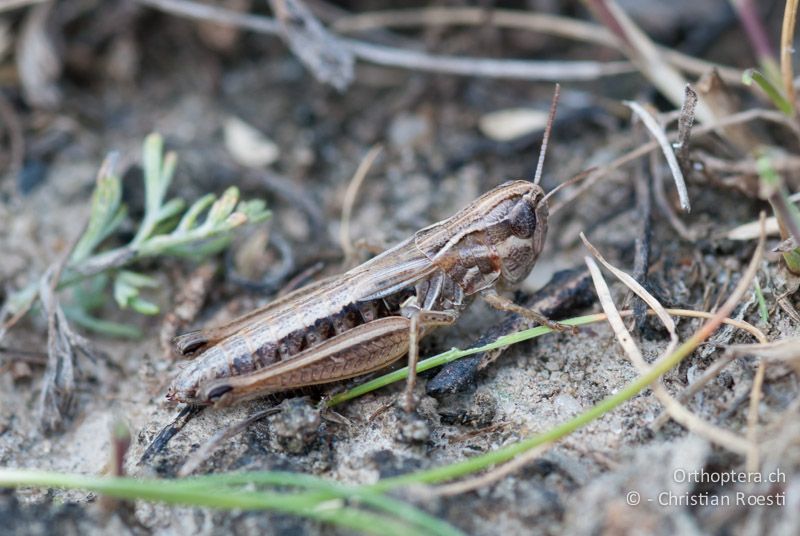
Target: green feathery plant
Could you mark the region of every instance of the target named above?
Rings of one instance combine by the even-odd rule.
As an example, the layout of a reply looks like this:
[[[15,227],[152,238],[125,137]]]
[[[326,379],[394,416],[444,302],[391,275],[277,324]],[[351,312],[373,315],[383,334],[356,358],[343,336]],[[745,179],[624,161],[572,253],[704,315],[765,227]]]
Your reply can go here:
[[[143,259],[161,256],[180,256],[199,260],[219,252],[228,246],[235,231],[245,225],[264,221],[271,216],[262,200],[239,201],[239,189],[230,186],[218,200],[213,194],[206,194],[187,208],[187,202],[178,196],[167,200],[167,192],[174,176],[177,160],[174,152],[164,153],[164,139],[156,133],[146,137],[143,148],[143,172],[145,195],[144,215],[129,243],[111,249],[102,247],[120,228],[128,218],[128,210],[122,199],[122,181],[115,168],[116,155],[109,156],[101,167],[92,197],[89,219],[84,232],[75,245],[58,285],[58,289],[71,288],[73,300],[63,306],[67,318],[86,328],[112,336],[137,337],[141,334],[136,327],[94,317],[91,313],[106,305],[109,285],[115,302],[122,309],[129,309],[144,315],[159,314],[159,307],[142,295],[160,286],[156,278],[134,270],[131,266]],[[40,283],[36,281],[10,297],[4,307],[6,315],[14,315],[36,300]]]

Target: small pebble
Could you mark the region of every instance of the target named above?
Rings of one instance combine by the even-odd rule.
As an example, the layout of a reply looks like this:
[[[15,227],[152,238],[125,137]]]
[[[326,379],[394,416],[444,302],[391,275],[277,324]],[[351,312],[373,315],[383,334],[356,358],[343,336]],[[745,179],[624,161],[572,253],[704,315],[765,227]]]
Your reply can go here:
[[[426,420],[415,414],[409,415],[404,413],[400,418],[397,436],[396,439],[401,442],[409,444],[422,444],[426,442],[430,439],[431,430]]]
[[[320,411],[304,398],[285,399],[278,407],[282,410],[270,418],[270,443],[274,449],[294,454],[300,454],[308,451],[312,445],[316,442],[321,421]]]
[[[17,176],[17,185],[19,192],[23,195],[27,195],[32,192],[45,181],[47,174],[47,167],[42,161],[26,161]]]

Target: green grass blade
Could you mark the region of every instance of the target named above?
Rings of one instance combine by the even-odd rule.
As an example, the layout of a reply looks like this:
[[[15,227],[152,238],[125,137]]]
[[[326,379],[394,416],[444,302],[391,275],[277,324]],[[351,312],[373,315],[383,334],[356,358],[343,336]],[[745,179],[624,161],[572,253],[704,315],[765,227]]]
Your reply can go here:
[[[761,320],[763,324],[767,324],[769,320],[769,316],[768,309],[760,284],[758,278],[754,278],[754,290],[756,297],[758,305],[759,315]]]
[[[553,331],[545,326],[538,326],[533,328],[500,337],[494,342],[478,347],[462,350],[455,348],[419,362],[416,369],[420,373],[456,360],[466,356],[500,348],[535,338]],[[406,378],[408,374],[408,368],[404,367],[358,386],[342,393],[333,396],[325,403],[329,407],[337,405]],[[601,315],[595,314],[560,321],[560,323],[572,326],[578,326],[596,322],[605,317]]]
[[[88,490],[121,499],[133,500],[137,499],[184,505],[222,509],[253,510],[272,510],[301,516],[370,534],[403,536],[414,533],[413,527],[391,518],[355,508],[344,506],[330,499],[330,494],[325,492],[299,493],[275,493],[229,490],[212,487],[205,489],[185,486],[182,482],[156,479],[144,480],[123,477],[109,478],[20,469],[0,469],[0,487],[23,487],[30,486],[54,488]]]
[[[217,475],[198,476],[181,481],[182,485],[191,488],[199,488],[217,486],[262,485],[292,486],[330,493],[330,498],[344,498],[355,499],[365,504],[398,516],[407,522],[413,523],[432,534],[456,536],[462,533],[449,524],[426,513],[404,502],[380,494],[362,486],[348,486],[307,474],[276,471],[260,471],[245,473],[232,473]]]
[[[754,69],[748,69],[743,73],[742,82],[749,87],[754,82],[761,88],[776,108],[789,117],[793,117],[794,113],[794,106],[787,100],[782,91],[760,72]]]

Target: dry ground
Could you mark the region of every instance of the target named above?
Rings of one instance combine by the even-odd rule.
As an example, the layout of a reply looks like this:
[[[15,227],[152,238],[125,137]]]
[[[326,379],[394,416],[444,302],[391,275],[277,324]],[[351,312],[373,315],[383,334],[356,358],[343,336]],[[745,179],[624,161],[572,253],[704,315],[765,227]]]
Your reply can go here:
[[[352,237],[383,245],[394,244],[423,226],[447,216],[504,179],[532,177],[541,133],[511,142],[490,141],[478,131],[478,120],[489,111],[514,107],[548,108],[551,84],[427,74],[358,65],[355,83],[343,94],[317,83],[276,38],[235,32],[233,45],[211,46],[195,22],[143,9],[128,13],[114,3],[103,14],[119,14],[127,30],[111,35],[99,20],[84,13],[68,29],[70,62],[60,82],[61,98],[53,112],[29,108],[11,88],[8,93],[23,123],[27,153],[22,172],[4,176],[0,211],[0,277],[7,293],[42,273],[81,231],[98,164],[111,149],[136,162],[144,135],[159,131],[181,158],[173,190],[188,200],[238,184],[247,197],[265,197],[275,214],[268,227],[291,243],[298,272],[322,257],[327,273],[342,269],[338,238],[344,192],[364,153],[377,142],[385,146],[358,196],[351,224]],[[785,472],[786,507],[664,507],[653,503],[625,506],[627,492],[700,494],[706,487],[675,481],[674,470],[741,471],[744,460],[670,422],[655,431],[651,425],[662,409],[650,390],[566,438],[529,466],[494,485],[453,498],[407,498],[470,534],[595,533],[795,533],[800,523],[800,451],[797,447],[797,378],[787,367],[769,367],[758,412],[760,433],[781,440],[761,456],[761,470]],[[438,466],[509,444],[562,422],[622,388],[637,376],[606,324],[595,324],[575,334],[556,334],[512,348],[482,374],[470,390],[436,399],[425,395],[425,379],[419,383],[420,413],[430,432],[427,439],[412,445],[397,438],[404,416],[393,404],[402,388],[388,387],[336,408],[337,415],[319,415],[301,401],[222,444],[198,472],[269,469],[302,471],[350,483],[363,483],[417,469]],[[75,395],[71,415],[58,433],[40,434],[36,410],[43,370],[40,360],[25,360],[14,352],[3,354],[0,378],[0,465],[99,474],[108,464],[111,424],[122,419],[134,434],[126,468],[131,475],[174,476],[187,457],[215,432],[277,402],[269,399],[202,413],[177,434],[165,451],[143,464],[137,463],[147,445],[178,411],[163,400],[165,386],[180,365],[165,356],[158,339],[160,320],[118,311],[111,302],[104,314],[140,325],[145,339],[127,342],[87,333],[108,358],[97,363],[80,362],[85,375]],[[704,310],[729,294],[753,253],[754,242],[727,241],[723,232],[754,219],[766,204],[693,175],[689,180],[693,212],[680,218],[698,235],[696,241],[681,240],[659,211],[654,212],[650,282],[668,305]],[[0,494],[1,532],[205,534],[310,534],[339,532],[309,521],[268,513],[229,513],[137,503],[134,520],[100,516],[94,495],[26,490]],[[609,103],[617,99],[653,100],[655,95],[636,73],[595,82],[566,84],[546,164],[544,185],[548,189],[588,167],[603,165],[647,138]],[[616,265],[631,272],[639,223],[633,186],[636,163],[606,177],[551,220],[547,247],[523,291],[537,290],[558,270],[582,265],[586,252],[577,237],[581,230]],[[705,419],[744,436],[756,360],[744,356],[734,360],[686,406]],[[404,35],[404,39],[424,37],[443,50],[474,53],[479,40],[493,56],[531,52],[561,58],[559,47],[522,33],[454,31]],[[790,282],[775,255],[765,260],[758,275],[770,308],[769,323],[761,324],[752,291],[734,315],[760,326],[771,340],[800,334],[800,327],[774,300]],[[205,325],[269,301],[274,292],[242,287],[223,266],[194,325]],[[223,128],[234,117],[245,120],[273,140],[280,154],[266,172],[247,170],[226,149]],[[477,303],[459,323],[424,340],[423,355],[474,342],[480,332],[503,316]],[[163,283],[157,298],[165,311],[193,265],[160,258],[141,267]],[[716,345],[706,345],[664,377],[668,390],[678,393],[723,353]],[[36,311],[7,335],[3,347],[45,352],[46,322]],[[733,28],[706,50],[707,56],[744,68],[753,63],[731,45]],[[667,346],[668,338],[652,322],[639,340],[646,358],[653,359]],[[125,178],[125,197],[135,215],[142,207],[141,183],[134,172]],[[715,339],[722,344],[753,341],[741,331],[725,328]],[[712,493],[767,492],[744,485],[711,486]],[[313,213],[278,187],[286,182],[302,193]],[[697,328],[698,321],[680,320],[678,333],[685,338]],[[119,49],[127,45],[136,57],[130,66]],[[665,33],[685,31],[685,22],[677,19]],[[587,49],[572,45],[568,54],[579,58]],[[613,287],[620,304],[627,298],[624,287]]]

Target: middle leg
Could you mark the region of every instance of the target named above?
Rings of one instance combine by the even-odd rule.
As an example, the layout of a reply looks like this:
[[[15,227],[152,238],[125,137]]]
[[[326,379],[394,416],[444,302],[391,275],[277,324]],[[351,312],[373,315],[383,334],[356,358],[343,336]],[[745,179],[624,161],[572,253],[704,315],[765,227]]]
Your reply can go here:
[[[415,409],[414,390],[416,385],[417,367],[419,356],[418,343],[421,332],[423,333],[429,328],[453,324],[456,319],[456,312],[422,310],[414,303],[403,305],[403,315],[409,318],[408,376],[404,399],[404,410],[408,413],[412,413]]]
[[[520,306],[509,299],[499,295],[492,289],[481,292],[481,296],[484,301],[492,307],[501,311],[516,313],[523,317],[545,326],[555,331],[561,332],[569,330],[574,334],[579,330],[575,327],[553,321],[537,311]]]

